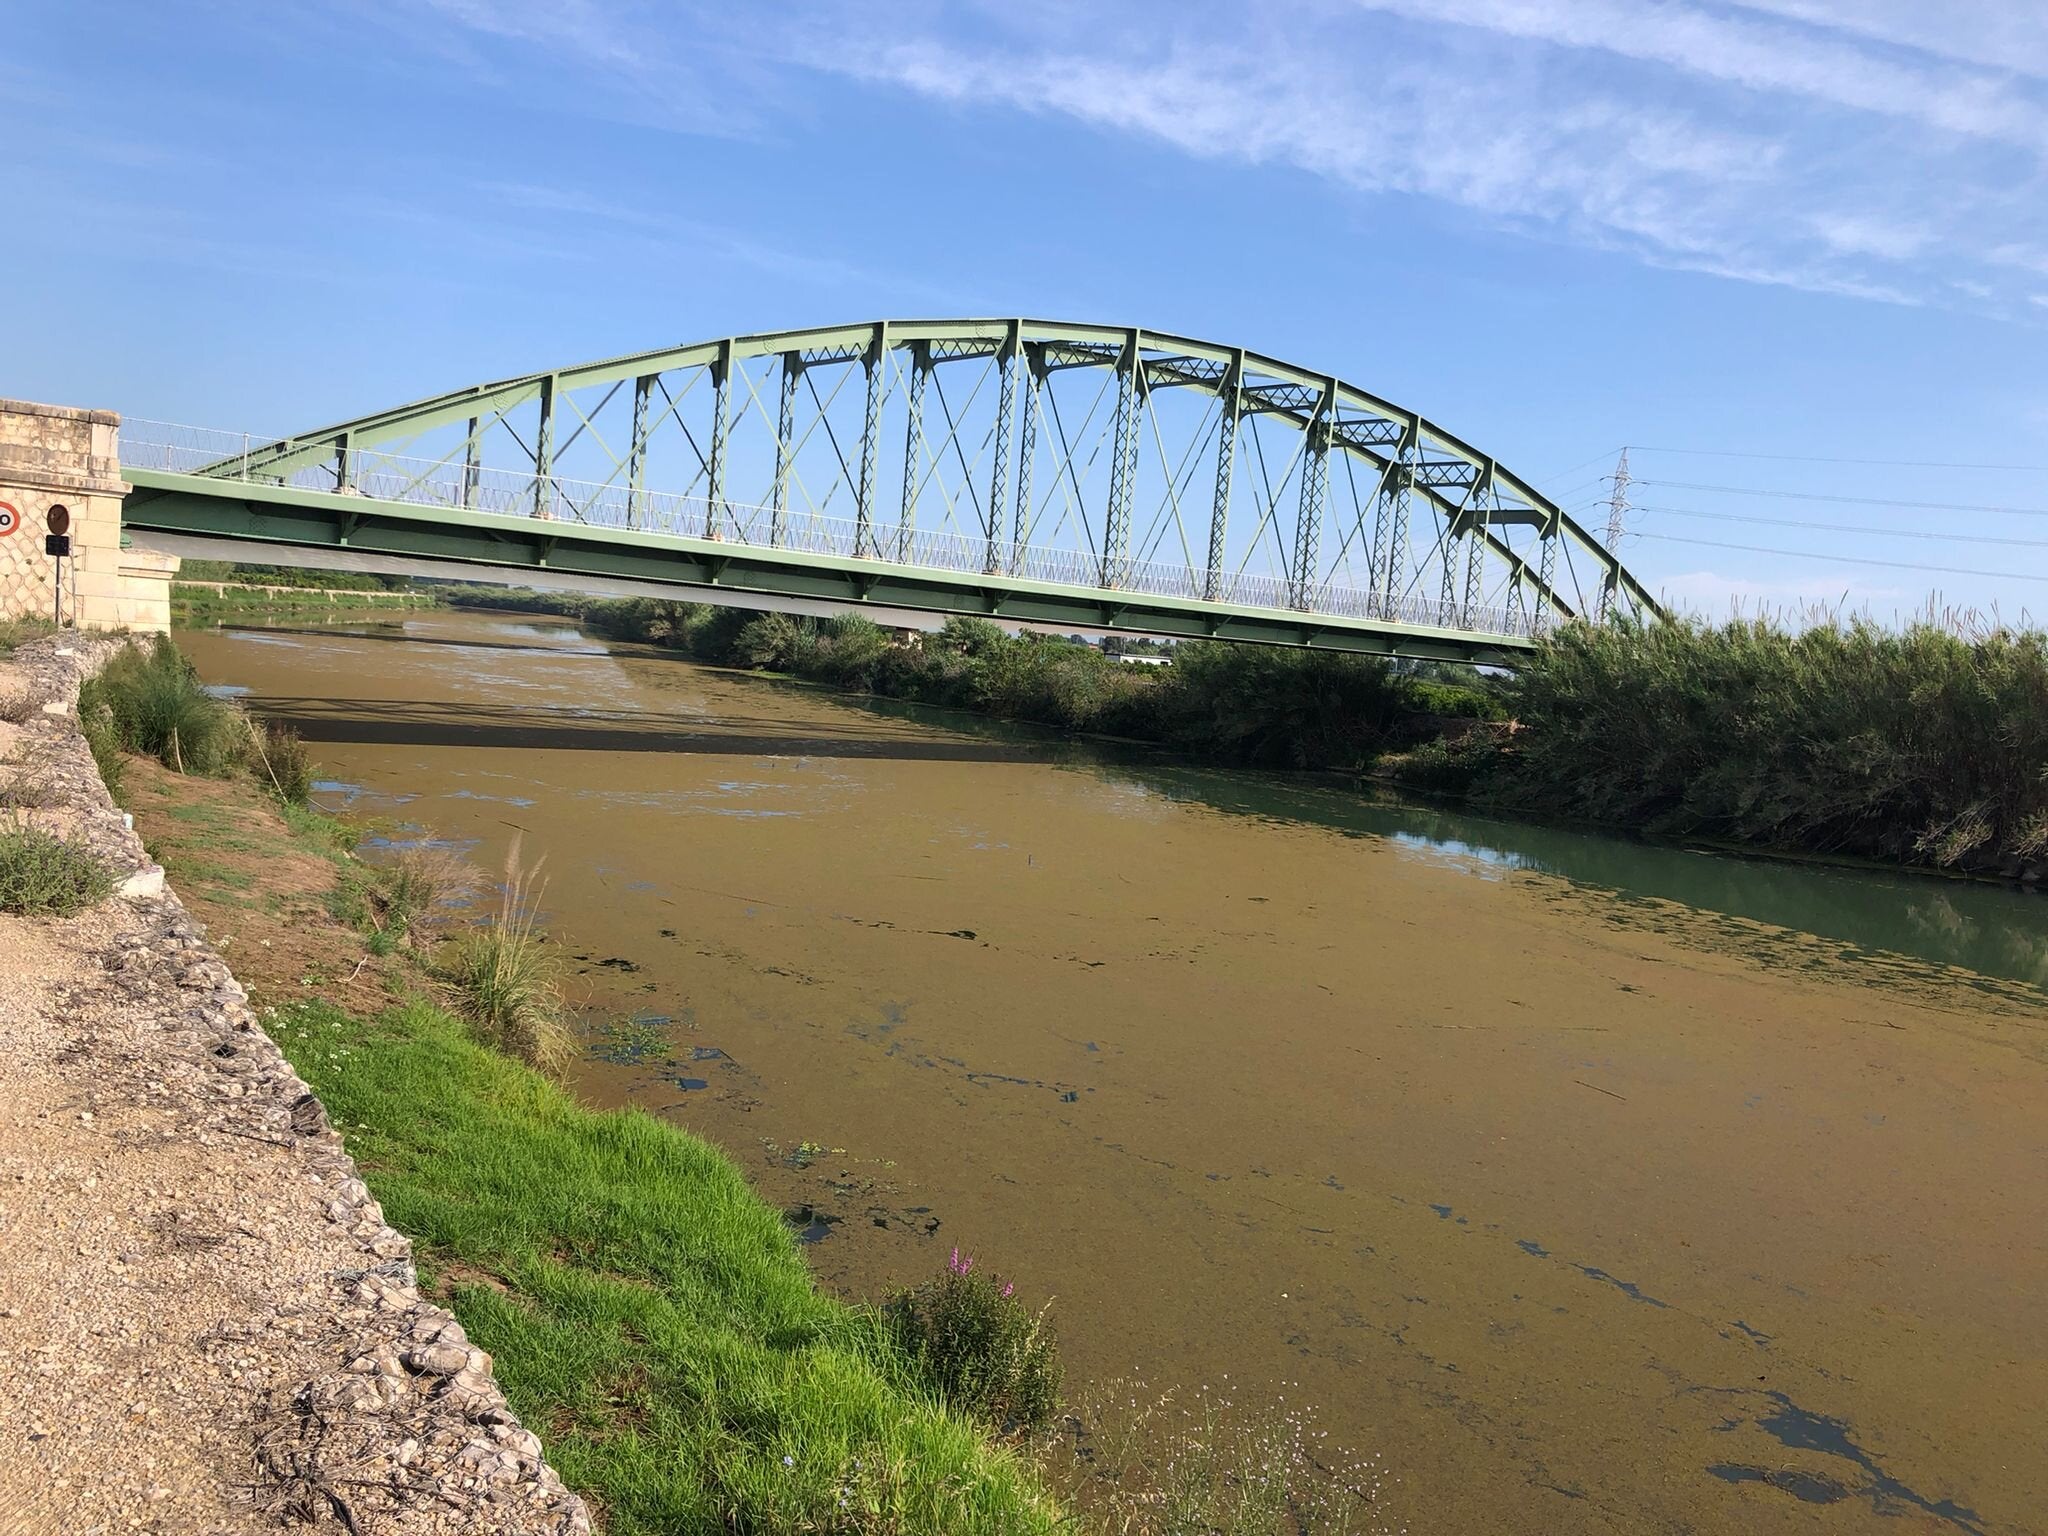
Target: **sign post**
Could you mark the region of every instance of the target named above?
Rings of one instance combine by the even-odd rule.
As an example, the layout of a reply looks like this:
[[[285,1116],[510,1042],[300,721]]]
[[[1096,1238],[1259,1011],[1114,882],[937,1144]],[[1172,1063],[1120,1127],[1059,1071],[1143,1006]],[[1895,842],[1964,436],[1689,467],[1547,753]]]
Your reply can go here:
[[[67,507],[59,504],[50,507],[46,516],[47,531],[45,543],[46,553],[52,557],[54,573],[53,620],[60,629],[63,624],[63,560],[71,554],[69,533],[70,515]]]

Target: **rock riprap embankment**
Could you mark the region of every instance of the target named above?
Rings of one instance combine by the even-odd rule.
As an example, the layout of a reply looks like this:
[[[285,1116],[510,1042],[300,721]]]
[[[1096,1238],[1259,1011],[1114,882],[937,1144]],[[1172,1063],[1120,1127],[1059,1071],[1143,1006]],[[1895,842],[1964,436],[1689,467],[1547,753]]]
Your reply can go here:
[[[108,796],[75,723],[76,690],[110,643],[69,637],[26,645],[0,664],[0,694],[30,693],[40,705],[0,745],[0,800],[33,803],[3,811],[88,843],[123,883],[121,894],[70,920],[0,916],[0,1533],[248,1533],[301,1524],[389,1536],[467,1532],[568,1536],[591,1528],[583,1502],[564,1488],[495,1385],[488,1355],[469,1343],[455,1317],[420,1298],[408,1240],[388,1226],[320,1105],[262,1029],[239,984],[177,900]]]

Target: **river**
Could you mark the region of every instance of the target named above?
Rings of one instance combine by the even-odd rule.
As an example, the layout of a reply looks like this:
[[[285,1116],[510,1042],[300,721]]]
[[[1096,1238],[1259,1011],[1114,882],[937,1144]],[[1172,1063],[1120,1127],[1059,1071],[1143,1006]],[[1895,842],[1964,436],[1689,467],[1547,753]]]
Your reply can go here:
[[[1315,1406],[1323,1429],[1392,1474],[1391,1508],[1411,1532],[2044,1531],[2048,1522],[2048,905],[2001,889],[1744,861],[1382,803],[1321,783],[1205,771],[944,713],[875,705],[600,642],[559,621],[434,611],[360,626],[182,634],[203,675],[302,729],[329,779],[321,799],[500,858],[513,836],[545,862],[547,922],[573,952],[593,1043],[570,1076],[589,1102],[640,1105],[722,1144],[778,1206],[813,1209],[803,1233],[825,1284],[870,1297],[935,1272],[954,1245],[1048,1297],[1076,1379],[1219,1386]]]

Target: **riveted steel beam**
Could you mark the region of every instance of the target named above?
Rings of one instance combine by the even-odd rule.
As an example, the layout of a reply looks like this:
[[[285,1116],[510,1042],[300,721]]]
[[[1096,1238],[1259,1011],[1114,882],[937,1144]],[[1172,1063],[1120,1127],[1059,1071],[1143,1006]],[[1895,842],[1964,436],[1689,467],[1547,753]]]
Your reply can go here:
[[[1311,608],[1320,567],[1320,543],[1327,494],[1331,432],[1328,414],[1335,406],[1336,381],[1330,379],[1324,394],[1324,402],[1310,422],[1301,479],[1291,587],[1291,606],[1305,610]]]
[[[780,548],[786,541],[789,504],[789,478],[795,449],[794,421],[797,380],[804,366],[801,354],[787,351],[780,357],[776,452],[771,517],[771,546]]]
[[[1022,354],[1022,321],[1014,322],[1000,358],[1001,379],[994,435],[994,456],[991,469],[990,492],[986,521],[986,546],[985,570],[992,574],[1002,570],[1001,536],[1007,496],[1007,478],[1010,466],[1012,430],[1016,404],[1018,373],[1025,366]]]
[[[895,557],[899,562],[908,560],[916,522],[916,507],[926,456],[924,402],[927,380],[932,368],[932,352],[929,344],[921,341],[910,343],[910,369],[906,393],[906,427],[903,486],[898,524]]]
[[[1213,602],[1220,597],[1229,518],[1234,483],[1237,434],[1242,411],[1242,383],[1244,355],[1240,348],[1227,363],[1221,385],[1221,412],[1219,420],[1215,484],[1205,562],[1204,597]]]
[[[1011,575],[1021,575],[1030,534],[1033,511],[1034,477],[1043,380],[1042,351],[1026,346],[1022,354],[1024,398],[1018,455],[1018,472],[1010,565]],[[992,516],[1000,509],[992,509]]]
[[[1137,470],[1139,437],[1145,394],[1140,353],[1142,333],[1132,329],[1128,334],[1117,367],[1117,398],[1110,482],[1101,559],[1100,582],[1106,589],[1124,586],[1128,578],[1131,520]]]
[[[884,322],[873,325],[864,364],[866,371],[866,390],[856,507],[857,525],[856,550],[860,555],[878,554],[873,535],[875,486],[877,472],[883,398],[886,391],[889,342],[889,326]]]
[[[553,436],[555,408],[558,382],[554,375],[543,378],[539,395],[539,413],[534,450],[533,515],[539,518],[552,518]]]

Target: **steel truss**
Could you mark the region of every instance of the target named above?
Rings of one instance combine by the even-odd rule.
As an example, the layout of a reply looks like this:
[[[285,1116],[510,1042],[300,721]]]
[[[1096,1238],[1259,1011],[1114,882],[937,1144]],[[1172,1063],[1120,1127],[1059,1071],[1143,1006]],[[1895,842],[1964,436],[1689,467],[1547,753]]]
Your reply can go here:
[[[1426,419],[1346,382],[1247,350],[1143,330],[1018,319],[877,322],[725,338],[480,384],[323,428],[163,467],[257,484],[862,560],[897,566],[1482,635],[1526,637],[1578,614],[1657,615],[1657,604],[1607,547],[1527,482]]]

